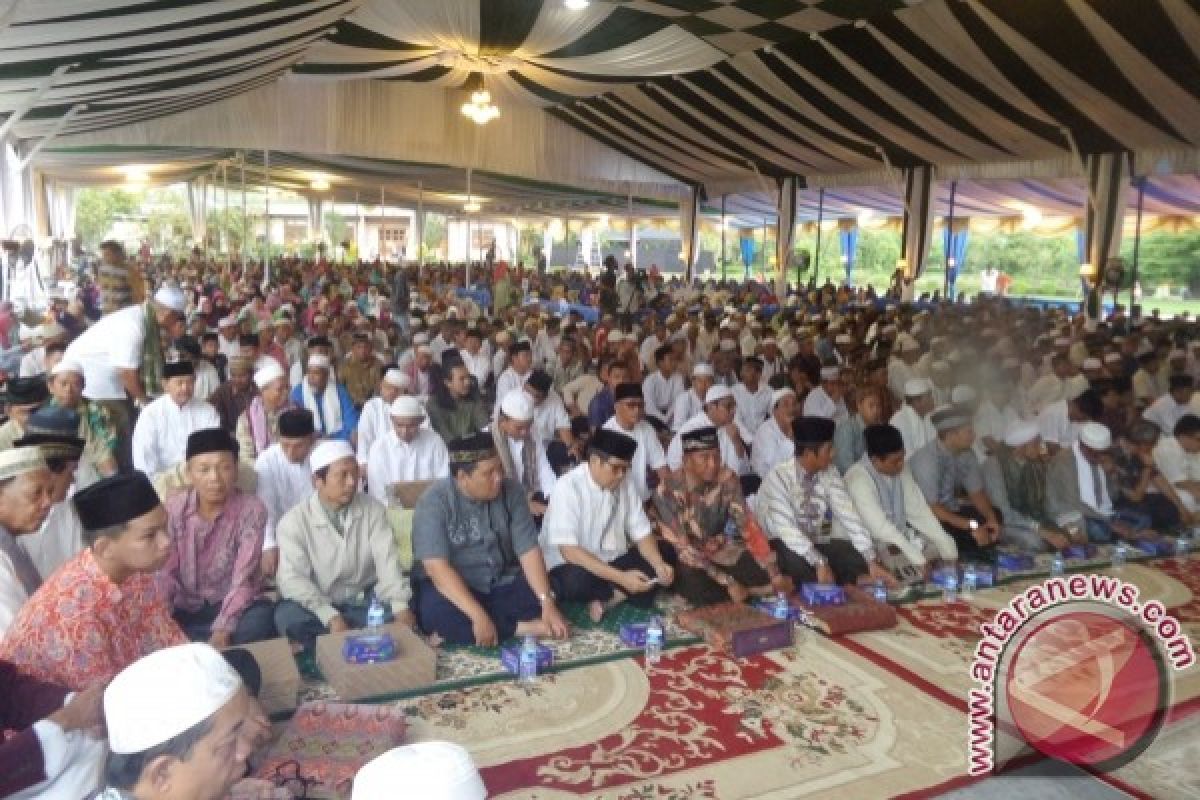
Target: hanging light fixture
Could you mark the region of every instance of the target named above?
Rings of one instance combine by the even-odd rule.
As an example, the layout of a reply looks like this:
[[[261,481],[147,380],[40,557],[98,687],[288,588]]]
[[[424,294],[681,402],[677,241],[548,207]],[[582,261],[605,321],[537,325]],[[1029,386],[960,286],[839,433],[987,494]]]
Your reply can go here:
[[[575,11],[580,11],[586,9],[590,4],[589,0],[564,0],[564,5],[568,10]]]
[[[479,76],[476,84],[470,95],[470,100],[461,106],[461,113],[480,126],[485,125],[500,115],[500,110],[492,101],[492,97],[483,82],[482,76]]]

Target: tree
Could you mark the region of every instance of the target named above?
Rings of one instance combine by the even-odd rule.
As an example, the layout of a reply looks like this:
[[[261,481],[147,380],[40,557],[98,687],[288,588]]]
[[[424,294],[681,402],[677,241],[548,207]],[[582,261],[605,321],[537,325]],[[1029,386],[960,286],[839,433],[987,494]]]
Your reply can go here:
[[[76,203],[76,232],[86,249],[93,249],[106,238],[114,222],[121,218],[135,215],[141,204],[139,195],[122,189],[98,189],[86,188],[79,191]]]

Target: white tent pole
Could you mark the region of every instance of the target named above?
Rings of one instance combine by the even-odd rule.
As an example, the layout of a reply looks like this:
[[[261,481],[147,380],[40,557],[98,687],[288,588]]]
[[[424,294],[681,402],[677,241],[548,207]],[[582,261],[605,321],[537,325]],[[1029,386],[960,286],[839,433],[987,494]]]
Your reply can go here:
[[[385,261],[384,244],[385,238],[384,231],[386,220],[386,213],[385,209],[386,199],[386,193],[385,188],[382,184],[380,187],[380,222],[378,228],[378,255],[381,261]]]
[[[264,149],[264,178],[265,222],[263,278],[262,282],[264,291],[269,285],[270,279],[270,261],[271,227],[269,192],[270,188],[270,161],[269,150]]]
[[[245,155],[243,151],[239,156],[241,191],[242,227],[242,231],[240,251],[240,259],[244,264],[248,251],[247,246],[248,224],[247,194],[246,189],[245,162]]]
[[[223,209],[221,221],[221,247],[226,257],[227,265],[229,261],[228,232],[228,213],[229,209],[228,194],[228,161],[223,161],[221,166],[222,168],[222,203]]]

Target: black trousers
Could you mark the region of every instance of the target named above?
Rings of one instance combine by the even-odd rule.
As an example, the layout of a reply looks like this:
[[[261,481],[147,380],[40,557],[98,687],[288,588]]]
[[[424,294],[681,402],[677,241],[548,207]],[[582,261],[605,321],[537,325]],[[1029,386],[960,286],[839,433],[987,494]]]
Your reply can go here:
[[[959,528],[942,522],[943,528],[952,536],[957,546],[960,561],[972,561],[988,563],[995,563],[996,557],[996,545],[981,546],[974,537],[970,528]],[[974,520],[983,525],[986,521],[983,515],[971,505],[964,505],[958,510],[958,514]],[[1002,522],[1000,513],[996,510],[997,519]]]
[[[556,597],[561,601],[589,603],[595,601],[607,603],[612,600],[615,590],[627,595],[627,602],[636,607],[647,608],[652,607],[656,593],[654,589],[636,594],[629,594],[623,587],[599,577],[582,567],[574,564],[564,563],[550,571],[549,578]],[[654,570],[635,547],[609,563],[610,566],[621,571],[638,570],[649,577],[655,576]]]
[[[680,565],[676,569],[675,590],[695,607],[727,602],[731,599],[727,589],[711,578],[705,571]],[[839,584],[851,584],[868,571],[866,562],[849,541],[833,540],[815,546],[828,562]],[[772,539],[770,543],[782,573],[788,576],[797,584],[815,582],[817,570],[804,558],[794,552],[779,539]],[[731,567],[717,567],[746,588],[762,587],[769,583],[769,576],[749,552],[745,552]]]

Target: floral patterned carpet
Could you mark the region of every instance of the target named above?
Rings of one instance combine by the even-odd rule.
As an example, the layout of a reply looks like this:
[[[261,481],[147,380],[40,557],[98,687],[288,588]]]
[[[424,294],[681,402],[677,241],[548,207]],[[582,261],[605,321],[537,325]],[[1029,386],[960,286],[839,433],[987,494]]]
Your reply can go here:
[[[575,633],[569,641],[555,644],[556,670],[530,687],[518,685],[501,669],[495,649],[439,648],[437,683],[419,695],[390,702],[408,718],[408,741],[447,739],[471,749],[492,797],[555,800],[586,797],[613,800],[716,800],[810,798],[932,797],[973,782],[966,777],[966,693],[971,682],[968,667],[981,625],[1050,566],[1040,561],[1030,574],[1002,574],[999,585],[949,605],[933,594],[900,606],[898,628],[829,639],[799,627],[795,647],[747,659],[729,659],[672,626],[668,650],[659,666],[647,670],[639,653],[623,646],[616,632],[621,622],[644,620],[643,613],[630,609],[596,626],[574,610]],[[1113,775],[1096,777],[1132,797],[1200,797],[1200,783],[1195,768],[1200,752],[1200,668],[1175,675],[1167,724],[1149,750]],[[1138,585],[1143,599],[1158,598],[1175,615],[1195,642],[1200,636],[1200,561],[1166,560],[1128,564],[1117,575]],[[317,677],[305,684],[304,699],[332,699],[332,692]],[[1093,564],[1071,564],[1072,569],[1106,572],[1102,552]]]

